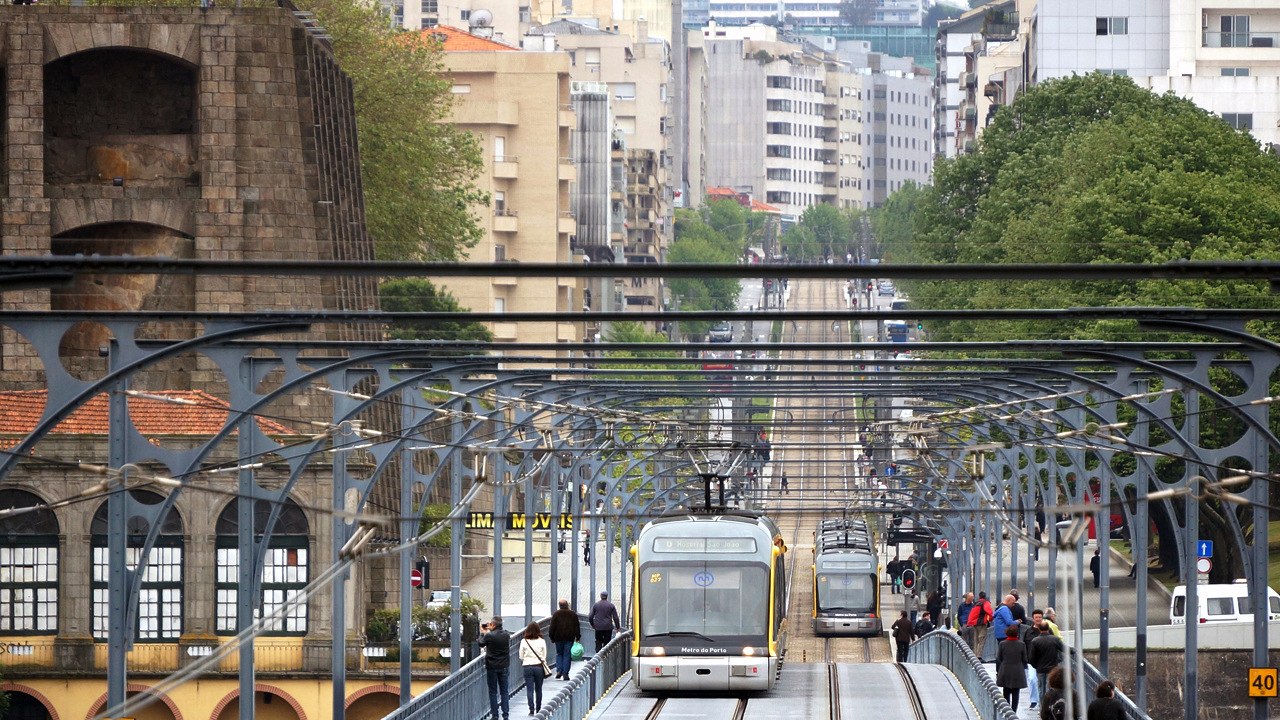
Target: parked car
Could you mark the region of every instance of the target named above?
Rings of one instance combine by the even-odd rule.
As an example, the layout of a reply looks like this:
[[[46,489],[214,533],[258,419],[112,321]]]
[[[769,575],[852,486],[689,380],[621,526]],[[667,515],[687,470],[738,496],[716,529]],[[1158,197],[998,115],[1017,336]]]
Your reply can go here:
[[[731,324],[726,322],[722,322],[713,325],[708,334],[708,340],[711,342],[732,342],[733,338],[733,330]]]
[[[452,596],[452,591],[448,589],[443,590],[432,590],[428,601],[426,607],[446,606],[451,604]],[[470,598],[469,592],[465,590],[461,590],[461,598],[465,600]]]
[[[1252,622],[1254,618],[1248,593],[1248,584],[1242,579],[1229,584],[1202,584],[1197,586],[1198,611],[1196,616],[1201,624],[1223,622]],[[1187,615],[1186,600],[1187,589],[1185,585],[1179,585],[1174,588],[1170,603],[1171,624],[1176,625],[1185,624]],[[1280,620],[1280,594],[1268,586],[1267,591],[1268,606],[1267,613],[1269,622]]]

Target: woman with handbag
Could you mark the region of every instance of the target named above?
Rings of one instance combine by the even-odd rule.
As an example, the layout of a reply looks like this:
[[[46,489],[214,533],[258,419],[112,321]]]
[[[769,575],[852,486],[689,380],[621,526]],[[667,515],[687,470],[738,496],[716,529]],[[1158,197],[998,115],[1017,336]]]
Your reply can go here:
[[[519,647],[519,656],[521,661],[530,716],[541,710],[543,683],[545,678],[549,677],[552,673],[545,660],[548,655],[548,646],[537,623],[533,622],[527,626]]]

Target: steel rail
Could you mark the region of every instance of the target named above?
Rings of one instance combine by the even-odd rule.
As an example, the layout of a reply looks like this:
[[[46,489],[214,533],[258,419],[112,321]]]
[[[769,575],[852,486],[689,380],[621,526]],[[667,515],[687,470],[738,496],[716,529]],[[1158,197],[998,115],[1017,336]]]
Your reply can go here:
[[[928,720],[924,705],[914,681],[906,667],[901,663],[895,663],[894,666],[902,677],[904,690],[907,692],[908,700],[916,720]]]
[[[1280,262],[1265,260],[1223,261],[1175,261],[1157,264],[1120,263],[966,264],[880,264],[872,266],[832,264],[678,264],[644,263],[622,265],[606,263],[480,263],[379,261],[355,263],[330,260],[227,260],[116,256],[48,256],[0,256],[0,275],[39,272],[71,272],[105,274],[199,273],[205,275],[266,275],[414,277],[463,277],[684,278],[793,278],[824,279],[862,277],[941,280],[1013,279],[1020,280],[1104,280],[1127,281],[1142,279],[1198,280],[1245,280],[1272,281],[1280,278]]]

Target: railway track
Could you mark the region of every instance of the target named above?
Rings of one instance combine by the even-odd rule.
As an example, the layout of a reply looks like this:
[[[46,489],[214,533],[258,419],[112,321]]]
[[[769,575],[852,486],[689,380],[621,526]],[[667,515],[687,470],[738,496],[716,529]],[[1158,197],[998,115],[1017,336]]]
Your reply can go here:
[[[663,717],[663,712],[667,709],[668,701],[672,698],[662,697],[656,700],[644,718],[644,720],[658,720]],[[743,720],[746,714],[748,706],[748,698],[737,698],[733,712],[730,716],[730,720]],[[678,699],[672,712],[667,717],[690,717],[689,708],[680,708]]]
[[[905,690],[910,708],[914,714],[915,720],[928,720],[926,711],[913,678],[910,673],[904,665],[900,663],[895,663],[894,666],[902,678],[904,691]]]

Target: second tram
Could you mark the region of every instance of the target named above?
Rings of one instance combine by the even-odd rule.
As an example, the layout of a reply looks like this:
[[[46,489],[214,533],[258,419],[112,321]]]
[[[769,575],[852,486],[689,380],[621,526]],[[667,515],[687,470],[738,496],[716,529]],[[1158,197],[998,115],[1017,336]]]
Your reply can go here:
[[[815,539],[815,555],[813,569],[813,630],[816,635],[842,635],[875,636],[882,634],[884,628],[881,613],[878,557],[865,524],[858,521],[826,521]]]

